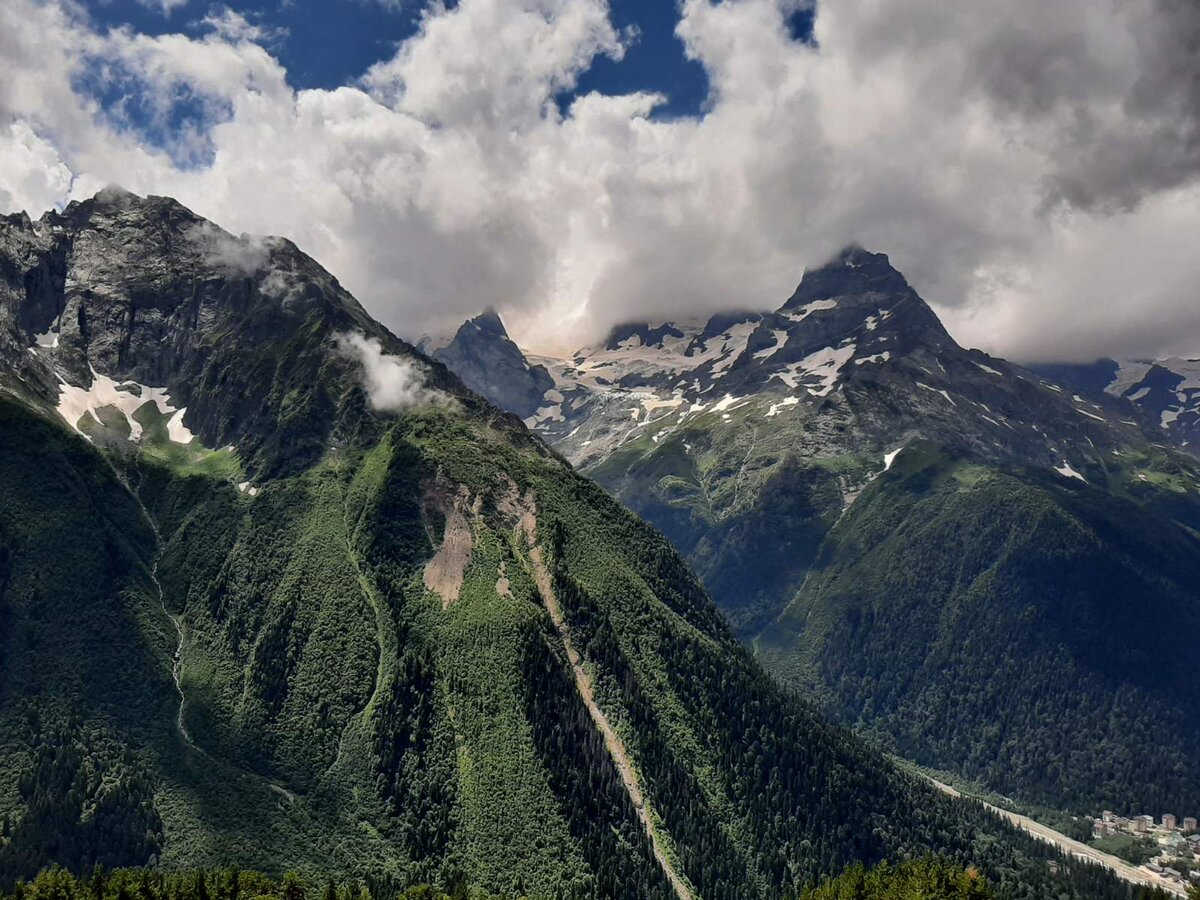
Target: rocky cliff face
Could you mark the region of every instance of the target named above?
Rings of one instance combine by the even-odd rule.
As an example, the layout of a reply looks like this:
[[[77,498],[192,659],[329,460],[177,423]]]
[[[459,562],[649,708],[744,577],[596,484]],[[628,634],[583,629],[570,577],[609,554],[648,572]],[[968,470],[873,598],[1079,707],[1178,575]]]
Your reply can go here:
[[[512,342],[498,314],[491,308],[464,323],[447,346],[435,350],[431,355],[443,363],[462,379],[467,386],[499,407],[524,418],[534,415],[548,392],[554,387],[554,382],[544,366],[529,364],[516,344]]]
[[[1087,365],[1061,365],[1047,364],[1033,367],[1041,374],[1090,398],[1115,397],[1127,401],[1137,413],[1147,431],[1162,437],[1168,438],[1193,455],[1200,455],[1200,360],[1172,358],[1152,361],[1102,359]]]
[[[579,350],[571,359],[540,359],[557,381],[527,423],[584,468],[600,465],[613,453],[664,441],[684,431],[718,432],[724,423],[758,419],[759,430],[794,430],[802,441],[801,452],[813,456],[875,451],[881,468],[883,455],[918,437],[944,442],[996,459],[1021,459],[1052,468],[1086,465],[1080,448],[1144,441],[1129,414],[1109,398],[1077,398],[1019,367],[958,346],[922,299],[882,255],[851,247],[824,267],[806,274],[795,294],[775,312],[715,316],[704,324],[628,325],[616,330],[601,347]]]
[[[159,407],[181,412],[176,423],[209,448],[235,446],[253,475],[267,475],[312,463],[351,423],[339,419],[339,394],[354,382],[352,358],[333,351],[339,334],[360,333],[400,357],[414,360],[434,388],[476,403],[442,367],[430,364],[372,320],[334,278],[286,239],[235,237],[168,198],[142,198],[114,188],[33,222],[25,216],[9,217],[0,233],[0,339],[8,388],[52,408],[62,405],[65,384],[83,393],[108,390],[127,395],[158,392],[170,399]],[[106,441],[125,439],[136,422],[114,430],[77,404],[62,410]]]

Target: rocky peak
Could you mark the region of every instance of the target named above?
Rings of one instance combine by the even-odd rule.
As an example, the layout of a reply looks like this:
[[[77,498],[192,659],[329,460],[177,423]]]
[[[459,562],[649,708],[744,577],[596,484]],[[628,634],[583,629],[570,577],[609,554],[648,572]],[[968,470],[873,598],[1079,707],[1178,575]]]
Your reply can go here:
[[[464,323],[447,346],[434,350],[432,356],[446,365],[470,388],[498,406],[525,418],[534,414],[542,404],[547,391],[554,387],[554,381],[543,366],[530,364],[520,349],[511,339],[498,313],[489,306],[480,314]]]
[[[853,340],[861,350],[877,346],[889,350],[891,356],[923,350],[937,354],[943,348],[959,349],[934,312],[891,264],[886,254],[873,253],[855,245],[847,248],[825,265],[807,272],[793,295],[763,327],[788,330],[791,352],[807,354],[820,347]]]
[[[793,296],[783,305],[782,310],[790,310],[803,307],[814,302],[846,297],[850,298],[883,295],[915,295],[904,276],[892,266],[886,254],[869,252],[855,244],[843,250],[831,261],[816,269],[807,271]]]
[[[459,330],[471,329],[489,337],[509,340],[509,336],[501,318],[493,306],[488,306],[480,314],[464,323]]]
[[[414,351],[378,325],[329,273],[287,240],[232,235],[169,198],[140,196],[110,187],[94,197],[44,215],[32,233],[21,221],[0,221],[0,350],[19,377],[13,388],[55,407],[67,386],[89,393],[96,383],[137,384],[168,393],[188,429],[208,448],[235,444],[248,469],[265,475],[306,465],[327,449],[348,389],[360,380],[352,362],[335,347],[336,335],[357,330],[380,342],[388,355],[409,356]],[[435,386],[459,395],[462,387],[437,366],[427,373]]]

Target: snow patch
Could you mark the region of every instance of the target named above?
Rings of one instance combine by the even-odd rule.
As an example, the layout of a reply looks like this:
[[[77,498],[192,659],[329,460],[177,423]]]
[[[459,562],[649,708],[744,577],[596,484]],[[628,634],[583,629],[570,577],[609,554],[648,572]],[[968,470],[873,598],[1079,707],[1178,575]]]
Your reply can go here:
[[[798,398],[789,396],[778,402],[772,404],[764,416],[770,418],[775,417],[784,408],[796,405],[800,402]]]
[[[173,416],[168,420],[167,426],[169,439],[173,442],[183,444],[189,444],[195,439],[195,435],[184,425],[183,418],[186,411],[186,406],[175,412]]]
[[[943,397],[953,406],[958,406],[955,402],[944,389],[938,389],[919,381],[915,383],[920,387],[932,392],[940,394]]]
[[[773,374],[790,388],[796,388],[802,380],[816,379],[819,383],[819,387],[804,385],[810,396],[825,397],[833,390],[844,366],[853,358],[856,346],[852,343],[838,348],[828,347],[811,354],[799,362],[788,365],[786,371]]]
[[[1139,383],[1150,371],[1152,364],[1144,362],[1125,362],[1121,363],[1113,381],[1104,389],[1106,393],[1119,397]]]
[[[887,362],[890,358],[890,351],[883,351],[882,353],[860,358],[854,361],[856,365],[860,365]]]
[[[134,417],[134,413],[149,403],[154,403],[161,415],[172,415],[167,426],[170,440],[184,444],[190,443],[195,438],[182,422],[186,408],[176,409],[171,403],[166,388],[149,387],[132,381],[119,383],[89,366],[93,380],[90,388],[75,387],[60,378],[60,395],[56,408],[59,414],[70,427],[82,434],[79,424],[87,415],[99,424],[99,411],[112,408],[124,415],[130,429],[130,441],[141,441],[143,427]]]
[[[818,311],[835,309],[838,305],[838,301],[834,300],[818,300],[807,304],[785,314],[788,319],[795,323],[799,323],[813,313]]]
[[[712,366],[711,372],[714,377],[721,377],[744,351],[751,335],[758,327],[756,322],[748,321],[734,326],[721,336],[722,342],[718,357]]]
[[[901,447],[884,454],[884,471],[888,471],[897,457],[905,447]]]
[[[551,405],[540,407],[533,416],[527,417],[523,422],[528,428],[533,429],[549,421],[560,422],[565,421],[561,403],[556,403]]]
[[[880,323],[890,318],[892,314],[892,310],[883,310],[877,315],[871,315],[866,318],[864,324],[867,331],[875,331]]]
[[[987,373],[999,377],[1003,377],[1003,374],[999,371],[991,367],[977,362],[973,362],[978,368]]]
[[[760,350],[753,354],[753,359],[765,359],[769,358],[781,349],[786,342],[789,334],[787,330],[781,329],[773,329],[772,332],[775,342],[773,346]]]
[[[732,408],[733,404],[737,403],[738,401],[747,398],[738,398],[728,394],[711,407],[713,412],[720,412]]]
[[[640,403],[648,415],[653,413],[656,410],[665,408],[670,409],[677,408],[685,402],[682,396],[676,395],[666,400],[660,399],[653,395],[640,398]]]
[[[1075,470],[1066,461],[1065,460],[1061,466],[1055,467],[1055,471],[1064,477],[1077,479],[1086,483],[1086,479],[1081,474]]]

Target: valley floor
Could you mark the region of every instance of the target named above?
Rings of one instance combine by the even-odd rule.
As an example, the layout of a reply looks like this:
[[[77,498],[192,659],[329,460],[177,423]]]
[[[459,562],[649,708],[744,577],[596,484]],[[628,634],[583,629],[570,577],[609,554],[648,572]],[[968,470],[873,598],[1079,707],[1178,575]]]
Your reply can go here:
[[[1091,863],[1097,863],[1111,870],[1119,877],[1134,884],[1160,888],[1177,896],[1186,897],[1186,891],[1180,885],[1158,876],[1143,867],[1135,867],[1116,857],[1102,852],[1058,832],[1027,817],[1001,808],[980,800],[984,807],[1036,838],[1054,845],[1066,855]],[[956,798],[963,796],[960,791],[929,776],[924,775],[932,784],[945,793]]]

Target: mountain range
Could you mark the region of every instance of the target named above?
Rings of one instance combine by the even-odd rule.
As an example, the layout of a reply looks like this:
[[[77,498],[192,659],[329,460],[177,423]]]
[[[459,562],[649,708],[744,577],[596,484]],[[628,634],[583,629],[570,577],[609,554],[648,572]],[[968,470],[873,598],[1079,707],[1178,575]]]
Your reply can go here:
[[[286,239],[234,237],[172,200],[111,189],[35,220],[21,214],[0,218],[0,886],[54,863],[83,874],[93,866],[238,867],[334,874],[399,887],[423,881],[506,896],[732,898],[789,896],[852,863],[940,854],[983,871],[1005,896],[1128,897],[1130,888],[1011,829],[976,804],[951,799],[819,715],[814,706],[772,680],[730,630],[700,582],[665,538],[575,469],[517,417],[485,401],[445,367],[385,330],[321,267]],[[778,359],[792,384],[835,403],[838,378],[901,354],[898,325],[936,329],[921,305],[909,301],[820,364],[790,352]],[[812,482],[814,496],[869,490],[881,465],[880,449],[902,439],[860,425],[881,442]],[[1086,423],[1063,421],[1053,462],[1094,470],[1065,446],[1074,427],[1102,442],[1124,440],[1125,426]],[[714,400],[706,409],[714,449],[725,446],[719,423],[746,420],[752,402]],[[488,317],[459,333],[459,360],[490,359],[460,346],[476,338],[513,352]],[[657,439],[640,402],[637,460],[685,439],[686,429]],[[660,502],[702,523],[696,484]],[[729,366],[729,388],[750,392],[767,370]],[[525,362],[510,393],[520,402],[545,379]],[[772,475],[759,455],[742,488],[762,498]],[[823,307],[802,296],[775,320],[800,324]],[[945,401],[935,373],[909,414]],[[893,468],[912,478],[924,453],[909,444]],[[989,374],[943,337],[945,362]],[[790,420],[817,413],[779,399]],[[546,367],[562,395],[571,393],[560,370]],[[1051,411],[1074,409],[1071,401],[1046,396]],[[850,440],[830,425],[828,447]],[[539,405],[533,423],[558,422]],[[726,358],[712,349],[708,378]]]
[[[982,782],[992,790],[1084,814],[1111,808],[1164,810],[1194,806],[1200,796],[1200,695],[1192,650],[1200,638],[1200,465],[1188,452],[1196,417],[1196,362],[1026,368],[958,345],[887,257],[853,246],[805,276],[793,296],[774,311],[724,313],[701,323],[633,323],[617,327],[603,343],[560,359],[529,356],[556,381],[526,424],[666,535],[691,564],[739,635],[778,678],[818,699],[825,711],[905,757]],[[442,352],[442,359],[464,359],[465,330]],[[459,364],[458,375],[487,394],[483,374]]]

